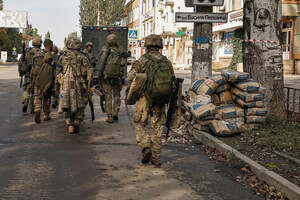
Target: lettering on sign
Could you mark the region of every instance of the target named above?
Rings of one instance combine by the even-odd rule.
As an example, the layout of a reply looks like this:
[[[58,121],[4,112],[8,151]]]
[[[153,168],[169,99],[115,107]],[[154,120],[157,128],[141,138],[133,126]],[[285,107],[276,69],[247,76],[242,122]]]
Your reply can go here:
[[[178,22],[194,22],[213,23],[227,23],[228,19],[228,14],[226,13],[208,13],[210,14],[204,13],[206,14],[200,13],[181,13],[177,12],[175,17],[175,21]]]

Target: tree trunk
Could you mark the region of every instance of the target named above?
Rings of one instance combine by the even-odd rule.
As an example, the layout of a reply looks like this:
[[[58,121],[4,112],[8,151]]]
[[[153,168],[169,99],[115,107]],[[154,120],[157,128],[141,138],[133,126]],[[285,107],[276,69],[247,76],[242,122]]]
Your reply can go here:
[[[243,61],[244,71],[249,73],[251,77],[267,88],[266,97],[265,101],[268,111],[268,115],[276,118],[279,120],[286,120],[286,112],[284,104],[285,100],[284,88],[283,69],[282,49],[281,42],[282,29],[281,26],[282,17],[281,12],[281,0],[245,0],[244,7],[244,23],[243,38],[245,41],[243,44]]]
[[[210,76],[211,76],[212,72],[212,42],[211,44],[213,32],[212,31],[212,23],[194,23],[194,45],[193,49],[192,66],[192,82],[199,78],[204,78]],[[212,7],[197,6],[197,12],[206,13],[212,13]],[[201,41],[204,43],[196,42],[195,38],[209,39],[208,43]]]

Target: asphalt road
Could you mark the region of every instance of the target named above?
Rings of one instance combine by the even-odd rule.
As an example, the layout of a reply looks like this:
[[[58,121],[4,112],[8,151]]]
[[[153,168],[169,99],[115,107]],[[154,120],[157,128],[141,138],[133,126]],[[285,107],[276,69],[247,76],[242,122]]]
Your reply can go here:
[[[35,125],[33,115],[22,113],[21,97],[22,91],[19,87],[19,79],[17,75],[17,66],[0,66],[0,200],[17,200],[21,199],[28,200],[93,200],[97,199],[106,200],[191,200],[209,199],[218,200],[253,200],[261,198],[251,194],[251,189],[244,187],[235,181],[235,177],[240,173],[240,165],[232,169],[210,160],[208,158],[197,144],[164,143],[162,156],[163,162],[162,168],[155,168],[151,165],[144,165],[140,164],[141,154],[136,144],[134,132],[128,120],[123,106],[120,115],[120,122],[112,124],[107,124],[105,115],[101,113],[97,97],[94,97],[96,116],[94,124],[90,123],[89,107],[87,108],[86,117],[82,125],[80,134],[68,135],[64,117],[53,110],[51,114],[52,120]],[[217,168],[220,172],[216,173]]]

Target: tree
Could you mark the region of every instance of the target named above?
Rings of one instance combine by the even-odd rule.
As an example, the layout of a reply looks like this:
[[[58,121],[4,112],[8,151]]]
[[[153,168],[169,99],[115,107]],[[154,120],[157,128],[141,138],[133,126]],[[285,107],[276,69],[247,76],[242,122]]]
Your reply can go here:
[[[17,57],[12,55],[13,48],[16,48],[16,51],[19,53],[23,52],[22,51],[22,35],[17,28],[0,28],[0,51],[7,51],[8,53],[8,61],[15,61],[16,58]]]
[[[49,30],[45,35],[45,39],[50,39],[51,38]]]
[[[125,15],[125,0],[80,0],[79,11],[79,21],[81,26],[96,26],[97,24],[97,10],[100,9],[100,25],[106,26],[110,26],[121,20]]]
[[[286,112],[284,104],[285,100],[283,76],[283,66],[281,40],[282,31],[281,24],[282,19],[281,12],[281,0],[267,0],[263,1],[255,0],[246,0],[244,6],[244,20],[243,39],[246,41],[250,40],[255,40],[260,42],[243,42],[243,61],[244,71],[249,73],[251,77],[261,83],[267,89],[265,102],[267,107],[269,116],[273,116],[279,120],[286,120]],[[274,41],[270,43],[267,41]]]
[[[3,0],[0,0],[0,11],[4,10],[3,9]]]
[[[69,38],[72,37],[78,37],[78,36],[77,32],[73,32],[69,34],[68,35],[68,36],[64,38],[64,46],[66,46],[62,49],[65,51],[67,50],[66,44]]]
[[[42,36],[38,34],[38,30],[37,28],[33,28],[33,26],[31,24],[27,23],[27,26],[24,32],[24,36],[22,36],[28,40],[31,40],[35,37],[40,37]]]

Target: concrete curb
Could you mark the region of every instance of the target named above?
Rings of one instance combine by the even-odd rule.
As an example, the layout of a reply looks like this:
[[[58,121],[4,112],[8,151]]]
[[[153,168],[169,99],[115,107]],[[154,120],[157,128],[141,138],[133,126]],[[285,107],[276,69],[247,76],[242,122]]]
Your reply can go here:
[[[300,187],[299,187],[272,171],[271,171],[244,155],[239,152],[215,137],[205,132],[199,131],[195,129],[191,126],[186,127],[190,133],[198,140],[205,145],[216,149],[226,155],[228,155],[232,153],[234,153],[237,158],[246,163],[249,165],[251,170],[258,178],[275,187],[287,197],[291,200],[299,200],[300,198]]]

